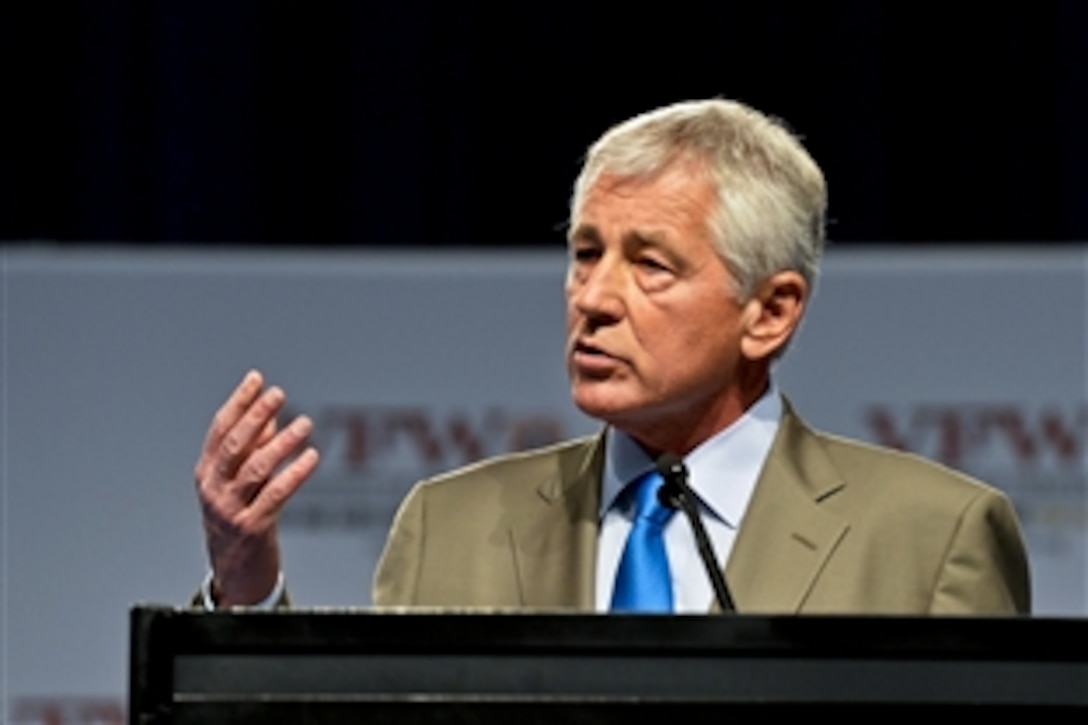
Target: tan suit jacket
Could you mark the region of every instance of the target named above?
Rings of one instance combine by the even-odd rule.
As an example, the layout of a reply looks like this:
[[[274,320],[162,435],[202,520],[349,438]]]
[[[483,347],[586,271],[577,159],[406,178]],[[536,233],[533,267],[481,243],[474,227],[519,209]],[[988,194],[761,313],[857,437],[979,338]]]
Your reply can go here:
[[[783,420],[735,541],[725,574],[740,613],[1006,614],[1030,610],[1027,558],[1013,509],[1002,493],[960,474],[914,456],[829,436],[810,429],[786,405]],[[600,487],[605,439],[602,434],[533,452],[492,459],[416,485],[401,506],[375,576],[373,599],[376,605],[593,609]]]

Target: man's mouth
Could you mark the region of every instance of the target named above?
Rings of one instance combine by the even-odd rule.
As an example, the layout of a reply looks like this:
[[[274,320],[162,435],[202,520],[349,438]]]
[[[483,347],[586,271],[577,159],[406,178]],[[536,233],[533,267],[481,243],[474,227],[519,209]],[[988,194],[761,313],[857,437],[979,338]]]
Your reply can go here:
[[[618,356],[593,341],[590,338],[582,336],[575,339],[571,350],[572,354],[606,358],[618,359]]]
[[[601,356],[610,356],[604,350],[594,345],[579,341],[576,344],[574,348],[574,352],[588,355]]]
[[[613,371],[618,363],[622,363],[623,359],[605,349],[585,340],[577,340],[571,350],[571,361],[573,366],[583,373],[594,377],[609,374]]]

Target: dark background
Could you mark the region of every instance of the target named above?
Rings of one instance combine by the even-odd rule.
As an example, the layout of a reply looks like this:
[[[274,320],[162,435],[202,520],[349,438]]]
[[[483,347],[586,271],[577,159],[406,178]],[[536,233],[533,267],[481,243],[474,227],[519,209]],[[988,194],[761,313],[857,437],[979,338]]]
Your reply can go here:
[[[7,2],[0,11],[0,123],[0,238],[87,242],[465,246],[560,245],[569,190],[585,148],[610,124],[673,100],[720,95],[737,98],[789,121],[824,168],[831,191],[832,239],[842,242],[1074,242],[1088,240],[1088,2],[774,2],[473,2],[415,0],[378,2],[110,2]]]

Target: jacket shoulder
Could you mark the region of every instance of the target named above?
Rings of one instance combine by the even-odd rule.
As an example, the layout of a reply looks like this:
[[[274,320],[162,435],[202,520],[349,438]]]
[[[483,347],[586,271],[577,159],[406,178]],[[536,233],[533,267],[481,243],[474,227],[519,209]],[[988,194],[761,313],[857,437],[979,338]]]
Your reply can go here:
[[[811,431],[835,466],[851,484],[868,481],[879,484],[907,486],[920,496],[929,496],[940,490],[947,495],[972,497],[984,493],[999,493],[997,489],[981,481],[938,462],[913,453],[881,446],[820,431]]]
[[[424,480],[416,484],[416,488],[432,493],[457,490],[467,487],[522,485],[535,485],[552,478],[564,477],[564,472],[578,468],[583,464],[601,442],[600,435],[594,435],[565,440],[551,445],[487,458]]]
[[[785,419],[778,480],[798,484],[814,505],[801,507],[809,518],[826,512],[825,522],[841,536],[825,563],[819,585],[809,593],[805,606],[811,611],[854,611],[902,613],[1020,613],[1030,610],[1030,586],[1023,540],[1012,504],[1003,492],[963,473],[917,455],[811,429],[797,417]],[[776,490],[797,491],[791,484]]]

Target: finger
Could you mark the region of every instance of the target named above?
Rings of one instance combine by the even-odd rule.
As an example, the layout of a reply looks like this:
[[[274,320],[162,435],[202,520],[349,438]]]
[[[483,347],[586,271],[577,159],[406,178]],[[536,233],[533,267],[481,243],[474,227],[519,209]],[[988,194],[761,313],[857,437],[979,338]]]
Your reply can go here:
[[[250,408],[262,389],[264,384],[263,377],[259,371],[254,369],[247,372],[243,379],[221,407],[217,411],[213,418],[204,442],[203,453],[206,456],[214,455],[226,434]]]
[[[269,421],[259,435],[255,443],[255,447],[259,448],[267,444],[276,434],[278,430],[278,425],[276,419],[274,418]]]
[[[215,474],[222,480],[231,479],[253,452],[258,438],[269,425],[274,423],[275,416],[285,403],[286,397],[282,389],[273,385],[256,399],[241,418],[226,432],[214,454],[215,466]]]
[[[275,436],[279,429],[277,421],[274,416],[267,423],[255,440],[249,448],[252,451],[260,448],[268,443]]]
[[[260,448],[253,451],[240,466],[232,484],[234,495],[247,504],[251,503],[272,477],[276,470],[284,466],[303,444],[313,429],[312,419],[302,414]]]
[[[252,515],[266,521],[274,520],[291,496],[302,486],[318,465],[320,456],[316,448],[310,446],[286,466],[261,489],[249,508]]]
[[[263,388],[264,382],[263,377],[257,369],[251,369],[220,408],[215,413],[207,431],[194,473],[198,489],[203,487],[204,483],[208,481],[217,463],[216,456],[224,438],[231,429],[252,405]]]

